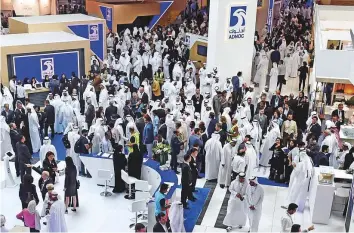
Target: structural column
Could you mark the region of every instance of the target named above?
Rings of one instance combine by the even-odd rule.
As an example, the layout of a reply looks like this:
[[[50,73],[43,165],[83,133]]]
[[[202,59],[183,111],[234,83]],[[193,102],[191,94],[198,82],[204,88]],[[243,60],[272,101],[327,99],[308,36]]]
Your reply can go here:
[[[257,8],[257,0],[210,0],[210,8],[209,25],[208,42],[207,65],[208,71],[212,71],[213,67],[217,67],[220,81],[224,83],[228,77],[231,77],[236,75],[238,71],[242,71],[245,82],[249,82],[251,78],[252,61],[254,52],[254,38],[256,18]]]

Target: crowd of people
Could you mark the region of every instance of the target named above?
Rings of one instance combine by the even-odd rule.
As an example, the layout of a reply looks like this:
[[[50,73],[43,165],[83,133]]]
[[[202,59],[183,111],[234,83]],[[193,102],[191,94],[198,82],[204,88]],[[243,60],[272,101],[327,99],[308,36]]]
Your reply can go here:
[[[209,68],[204,64],[189,60],[189,51],[184,42],[185,33],[189,32],[206,36],[208,32],[208,14],[206,9],[199,9],[197,1],[188,1],[187,8],[179,18],[180,24],[151,29],[134,27],[119,34],[109,33],[107,37],[108,58],[101,62],[92,55],[90,73],[78,78],[74,72],[69,79],[66,75],[47,77],[43,80],[42,85],[50,89],[43,112],[25,96],[25,84],[35,88],[38,82],[35,78],[19,81],[16,76],[11,77],[8,87],[1,85],[1,124],[6,126],[10,136],[9,150],[14,150],[16,173],[22,180],[19,193],[23,209],[16,217],[23,220],[32,231],[40,231],[39,218],[47,216],[48,231],[66,231],[65,216],[70,205],[74,213],[78,204],[78,175],[91,177],[80,160],[79,154],[113,153],[115,184],[113,192],[120,193],[125,191],[125,184],[121,177],[121,171],[127,169],[129,176],[140,179],[144,155],[167,166],[177,174],[181,173],[181,201],[183,208],[188,209],[188,201],[195,202],[196,182],[204,174],[207,181],[217,181],[221,188],[228,188],[231,193],[224,223],[229,231],[234,227],[243,227],[249,218],[250,231],[257,232],[262,212],[263,190],[254,173],[270,170],[269,179],[276,182],[289,184],[288,207],[289,220],[282,220],[283,231],[300,230],[300,226],[292,223],[291,216],[297,209],[303,211],[307,196],[308,186],[314,166],[327,165],[346,170],[352,166],[354,149],[347,143],[342,143],[339,137],[340,125],[344,123],[343,105],[339,104],[322,132],[322,119],[314,111],[308,118],[309,100],[304,91],[305,85],[309,72],[308,64],[311,47],[312,7],[301,1],[290,1],[286,4],[276,25],[270,31],[267,26],[259,33],[255,34],[255,54],[252,77],[243,77],[242,71],[224,81],[218,74],[218,67]],[[56,134],[62,134],[63,145],[66,149],[65,188],[65,200],[61,202],[54,188],[58,172],[56,148],[50,144]],[[163,184],[155,197],[156,204],[155,213],[157,221],[154,231],[159,232],[168,230],[166,212],[170,208],[165,199],[167,187]],[[299,94],[281,95],[282,88],[288,79],[299,77]],[[39,185],[44,205],[41,213],[37,212],[36,205],[39,201],[31,174],[31,169],[41,174]],[[40,152],[41,168],[31,165],[31,155],[36,152]],[[137,224],[136,231],[146,229],[141,225]],[[251,79],[253,83],[244,81]]]

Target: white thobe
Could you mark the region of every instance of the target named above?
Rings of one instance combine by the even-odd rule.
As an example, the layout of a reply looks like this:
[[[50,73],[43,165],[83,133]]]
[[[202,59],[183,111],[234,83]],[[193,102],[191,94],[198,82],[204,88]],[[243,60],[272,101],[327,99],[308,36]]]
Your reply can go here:
[[[35,113],[32,107],[32,113],[28,114],[29,128],[29,130],[31,141],[33,152],[35,153],[39,151],[41,146],[41,141],[39,131],[40,126],[39,124],[38,117],[36,111]]]
[[[264,196],[264,191],[262,187],[258,184],[256,187],[248,185],[247,189],[246,190],[246,196],[249,212],[248,216],[250,227],[250,232],[258,232],[258,228],[261,217],[262,211],[262,204]],[[254,206],[256,208],[253,210],[249,209],[250,206]]]
[[[63,201],[59,200],[57,200],[51,205],[48,217],[48,222],[47,220],[48,226],[48,232],[67,232],[67,227],[65,217],[65,209],[66,209]]]
[[[229,186],[231,182],[231,178],[232,170],[231,164],[234,156],[236,152],[236,147],[232,147],[230,143],[228,143],[224,145],[222,154],[221,159],[218,176],[218,183],[221,185]]]
[[[270,91],[275,92],[277,89],[278,73],[278,69],[277,67],[273,67],[270,72],[269,76],[270,76],[269,86],[269,90],[272,90]]]
[[[109,96],[108,92],[106,88],[102,89],[99,95],[99,106],[103,107],[104,111],[109,105],[109,101],[108,100]]]
[[[261,156],[259,163],[262,167],[263,166],[267,167],[271,165],[269,165],[269,161],[272,156],[273,153],[274,152],[269,150],[273,144],[274,144],[277,137],[280,137],[280,132],[279,128],[277,124],[273,123],[274,125],[273,129],[270,130],[265,137],[264,144],[263,142],[262,147],[260,150],[262,155]]]
[[[206,180],[210,180],[217,179],[218,177],[218,172],[223,151],[221,142],[220,141],[220,136],[219,134],[215,134],[213,133],[211,137],[206,143],[204,148],[205,150],[205,176]]]
[[[247,203],[246,199],[242,200],[235,195],[240,194],[242,198],[246,198],[246,196],[245,195],[248,184],[245,180],[243,183],[240,182],[238,177],[233,181],[232,181],[230,185],[229,190],[231,192],[227,208],[227,213],[224,219],[223,224],[227,226],[235,227],[240,226],[244,226],[246,223],[248,210],[247,209]]]
[[[297,77],[298,71],[298,69],[300,65],[300,59],[299,54],[298,52],[294,52],[293,56],[292,54],[291,64],[291,68],[290,72],[291,71],[289,75],[291,77]]]
[[[245,161],[247,166],[246,173],[246,179],[247,179],[254,175],[254,170],[257,166],[258,162],[258,158],[256,154],[256,152],[252,144],[248,144],[246,143]]]
[[[291,216],[287,211],[281,218],[281,228],[282,228],[281,232],[284,233],[290,232],[291,230],[292,224],[293,226],[293,221]]]
[[[77,168],[77,171],[80,171],[81,169],[81,161],[79,155],[80,154],[75,153],[74,149],[75,147],[76,142],[79,140],[80,136],[77,131],[70,131],[68,134],[68,139],[70,143],[71,146],[69,150],[68,151],[68,156],[72,157],[74,163]]]
[[[72,106],[67,103],[65,103],[60,109],[59,115],[59,119],[58,119],[60,124],[62,125],[62,129],[64,129],[65,130],[70,122],[72,122],[72,120],[74,116],[73,110]]]

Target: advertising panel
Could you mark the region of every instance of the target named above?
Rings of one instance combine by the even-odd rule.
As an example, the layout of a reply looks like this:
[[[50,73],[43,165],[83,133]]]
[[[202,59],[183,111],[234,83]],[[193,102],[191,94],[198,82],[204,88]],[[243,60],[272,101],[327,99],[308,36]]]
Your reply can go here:
[[[18,80],[22,80],[27,77],[28,78],[35,77],[40,82],[47,75],[51,77],[55,74],[60,76],[64,73],[67,77],[71,77],[71,71],[80,76],[80,70],[79,51],[71,51],[69,52],[45,53],[29,55],[15,55],[12,57],[13,67],[13,73],[17,76]]]

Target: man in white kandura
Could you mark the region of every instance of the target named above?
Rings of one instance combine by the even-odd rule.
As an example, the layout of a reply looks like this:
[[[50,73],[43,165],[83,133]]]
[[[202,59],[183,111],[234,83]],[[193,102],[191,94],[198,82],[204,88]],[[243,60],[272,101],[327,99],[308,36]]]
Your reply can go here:
[[[29,130],[31,141],[33,152],[35,153],[39,151],[41,147],[41,143],[39,131],[40,126],[37,114],[34,109],[33,106],[28,106],[27,108],[28,118]]]
[[[250,226],[249,232],[258,232],[258,228],[262,212],[262,204],[264,197],[264,192],[263,187],[258,184],[257,177],[252,176],[249,180],[249,184],[246,190],[246,198],[249,211],[248,217]]]
[[[57,159],[57,152],[55,147],[51,144],[51,139],[50,141],[49,137],[44,137],[43,142],[43,144],[40,149],[40,157],[41,165],[42,165],[44,160],[46,157],[47,152],[51,151],[52,152],[54,153],[55,159],[56,161]]]
[[[281,226],[282,230],[280,231],[283,233],[292,231],[291,230],[291,228],[294,223],[292,217],[296,212],[298,206],[294,203],[290,203],[287,209],[285,214],[281,217]]]
[[[232,141],[224,145],[223,149],[223,153],[222,153],[220,165],[218,177],[218,182],[221,188],[227,187],[230,186],[231,181],[232,169],[231,165],[232,163],[233,158],[236,152],[236,148],[235,146],[238,140],[234,139]]]
[[[68,150],[67,156],[68,156],[72,157],[74,163],[77,169],[77,171],[80,171],[81,167],[81,161],[79,155],[80,154],[75,153],[74,148],[76,143],[79,139],[80,137],[79,132],[79,128],[76,126],[74,126],[72,132],[71,130],[68,134],[68,139],[70,143],[71,147]]]
[[[299,212],[303,212],[307,198],[308,192],[309,183],[311,178],[313,174],[313,164],[311,158],[307,154],[305,148],[301,147],[299,150],[298,158],[293,161],[293,165],[294,169],[291,175],[289,186],[288,195],[287,199],[288,203],[297,203]]]
[[[205,150],[205,176],[206,180],[214,180],[218,178],[218,175],[219,167],[223,151],[221,142],[220,141],[220,135],[217,133],[213,133],[211,137],[206,143],[204,148]]]
[[[233,181],[231,183],[229,190],[231,192],[229,201],[228,202],[227,213],[224,219],[223,224],[227,226],[228,226],[226,230],[228,232],[232,230],[232,227],[238,227],[240,230],[246,223],[248,209],[247,211],[247,206],[245,198],[246,190],[248,186],[248,184],[245,180],[245,173],[240,173],[237,178]]]
[[[47,232],[67,232],[67,227],[65,217],[65,205],[63,201],[62,200],[58,200],[58,194],[55,190],[50,194],[49,199],[53,202],[50,208],[49,215],[47,215],[48,221],[47,220],[48,226]]]

